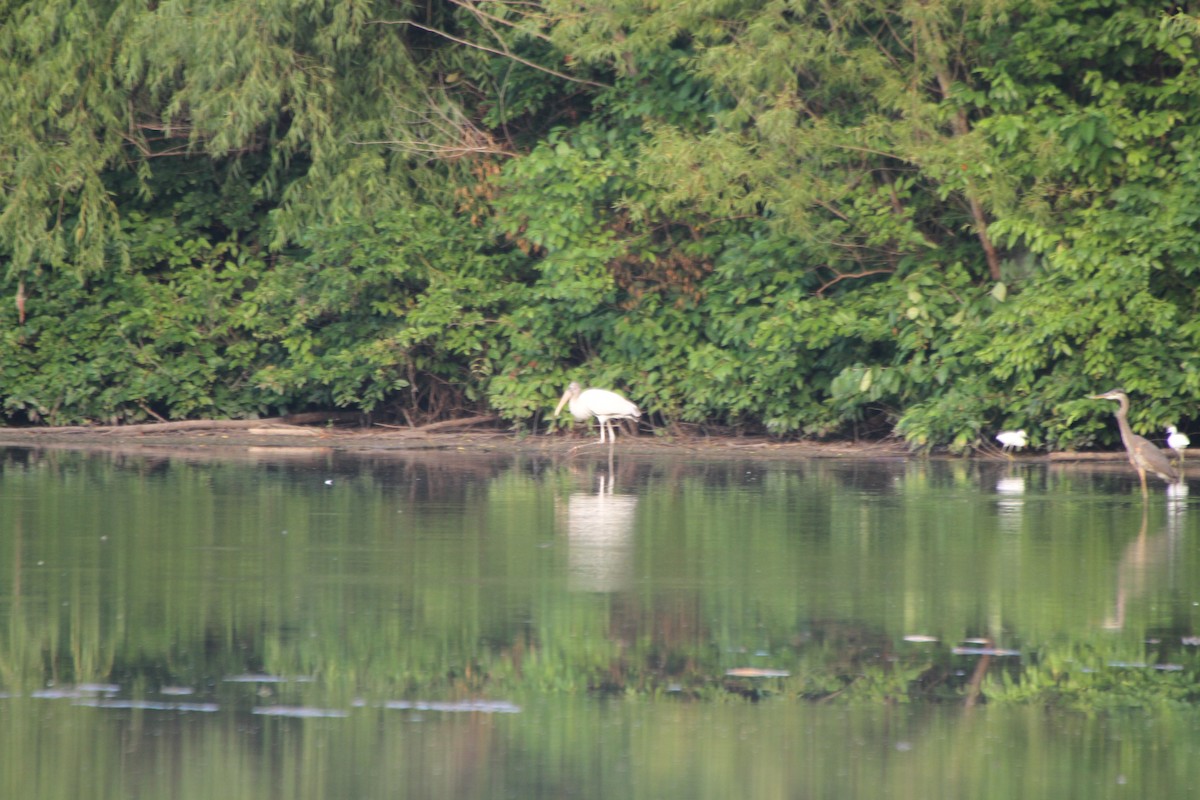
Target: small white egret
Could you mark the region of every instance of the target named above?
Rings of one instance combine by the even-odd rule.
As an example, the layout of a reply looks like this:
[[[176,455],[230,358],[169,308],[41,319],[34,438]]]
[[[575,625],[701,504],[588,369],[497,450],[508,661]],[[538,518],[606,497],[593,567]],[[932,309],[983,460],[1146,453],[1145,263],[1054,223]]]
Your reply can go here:
[[[1165,454],[1159,448],[1143,437],[1133,433],[1128,421],[1129,403],[1128,396],[1121,390],[1111,390],[1103,394],[1089,396],[1089,399],[1102,399],[1118,401],[1119,405],[1115,413],[1121,437],[1131,464],[1139,474],[1143,497],[1148,495],[1145,475],[1148,470],[1169,484],[1175,483],[1178,479],[1178,475]]]
[[[611,442],[615,444],[615,430],[612,426],[612,419],[638,419],[641,413],[637,406],[620,395],[607,390],[592,388],[584,390],[578,382],[571,382],[555,409],[554,416],[558,416],[564,405],[568,404],[573,418],[582,421],[593,416],[598,420],[600,427],[600,443],[604,443],[606,439],[605,430],[607,425],[611,438]]]
[[[1025,429],[1014,431],[1003,431],[994,437],[1002,444],[1002,449],[1006,452],[1012,449],[1019,449],[1024,448],[1027,444],[1027,435]]]
[[[1168,447],[1175,451],[1179,457],[1180,467],[1184,459],[1184,451],[1190,444],[1190,440],[1187,435],[1177,430],[1176,426],[1170,426],[1166,429],[1168,434],[1167,441]]]

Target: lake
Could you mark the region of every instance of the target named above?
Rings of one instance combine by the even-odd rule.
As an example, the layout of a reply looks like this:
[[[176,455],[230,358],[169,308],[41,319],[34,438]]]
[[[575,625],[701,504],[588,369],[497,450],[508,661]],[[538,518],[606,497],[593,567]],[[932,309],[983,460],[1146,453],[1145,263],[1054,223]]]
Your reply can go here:
[[[1086,469],[1026,460],[846,459],[779,460],[623,455],[619,447],[569,456],[249,450],[238,458],[10,448],[0,454],[0,797],[73,800],[89,798],[976,798],[1191,797],[1200,782],[1200,584],[1200,512],[1184,493],[1155,484],[1146,504],[1128,466]]]

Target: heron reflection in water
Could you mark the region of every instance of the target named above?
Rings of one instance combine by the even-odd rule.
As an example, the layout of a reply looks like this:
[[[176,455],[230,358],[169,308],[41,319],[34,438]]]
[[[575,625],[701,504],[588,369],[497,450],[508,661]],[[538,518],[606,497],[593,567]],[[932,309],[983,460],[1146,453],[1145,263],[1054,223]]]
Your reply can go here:
[[[1153,597],[1180,578],[1178,560],[1181,541],[1178,513],[1169,508],[1164,528],[1153,534],[1149,534],[1149,518],[1144,504],[1137,536],[1126,545],[1116,566],[1114,595],[1112,609],[1100,625],[1107,630],[1121,630],[1125,626],[1129,601]],[[1175,488],[1183,484],[1175,484],[1168,488],[1168,500],[1181,495]],[[1186,487],[1182,495],[1186,498]]]
[[[1123,444],[1127,452],[1129,460],[1139,475],[1143,497],[1148,497],[1146,473],[1150,472],[1171,485],[1180,479],[1178,474],[1163,451],[1148,440],[1132,431],[1128,421],[1129,399],[1125,392],[1118,390],[1111,390],[1101,394],[1089,396],[1089,399],[1103,399],[1116,401],[1119,405],[1115,414]]]

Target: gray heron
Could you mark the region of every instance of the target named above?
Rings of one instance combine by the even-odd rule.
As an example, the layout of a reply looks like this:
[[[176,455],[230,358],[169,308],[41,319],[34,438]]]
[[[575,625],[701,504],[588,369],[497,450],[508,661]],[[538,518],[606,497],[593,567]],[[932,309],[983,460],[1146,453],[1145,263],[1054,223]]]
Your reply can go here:
[[[1119,405],[1115,413],[1121,437],[1130,462],[1139,475],[1143,496],[1148,496],[1146,481],[1146,472],[1151,472],[1169,484],[1175,483],[1179,476],[1162,450],[1145,438],[1134,433],[1128,423],[1129,401],[1125,392],[1118,390],[1111,390],[1102,394],[1089,396],[1089,399],[1101,399],[1117,401]]]

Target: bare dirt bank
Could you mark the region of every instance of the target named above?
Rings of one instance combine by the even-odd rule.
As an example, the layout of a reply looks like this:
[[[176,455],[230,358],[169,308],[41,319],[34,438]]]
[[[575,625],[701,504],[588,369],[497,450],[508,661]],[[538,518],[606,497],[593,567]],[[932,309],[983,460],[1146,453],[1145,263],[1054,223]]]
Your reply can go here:
[[[0,428],[0,446],[66,449],[107,449],[159,451],[171,450],[272,451],[386,452],[455,451],[558,455],[607,453],[609,446],[598,444],[594,433],[520,434],[472,426],[414,428],[295,425],[277,421],[209,421],[97,427]],[[860,442],[781,441],[764,437],[724,437],[645,435],[621,435],[614,449],[619,453],[643,455],[701,455],[705,457],[830,458],[903,458],[911,454],[900,441]]]
[[[0,428],[0,446],[64,449],[113,449],[125,452],[204,452],[211,456],[245,453],[270,454],[337,452],[382,453],[453,452],[545,454],[553,456],[606,454],[610,446],[598,444],[594,433],[582,431],[535,435],[512,433],[485,426],[493,420],[478,418],[415,428],[398,428],[390,426],[300,425],[288,420],[227,421],[209,420],[116,426]],[[915,457],[903,442],[892,439],[877,441],[786,441],[765,437],[623,434],[614,451],[630,455],[671,455],[774,459],[823,458],[896,459]],[[1018,455],[1018,461],[1125,461],[1124,453],[1055,453]],[[999,452],[980,454],[986,459],[1003,459]]]

